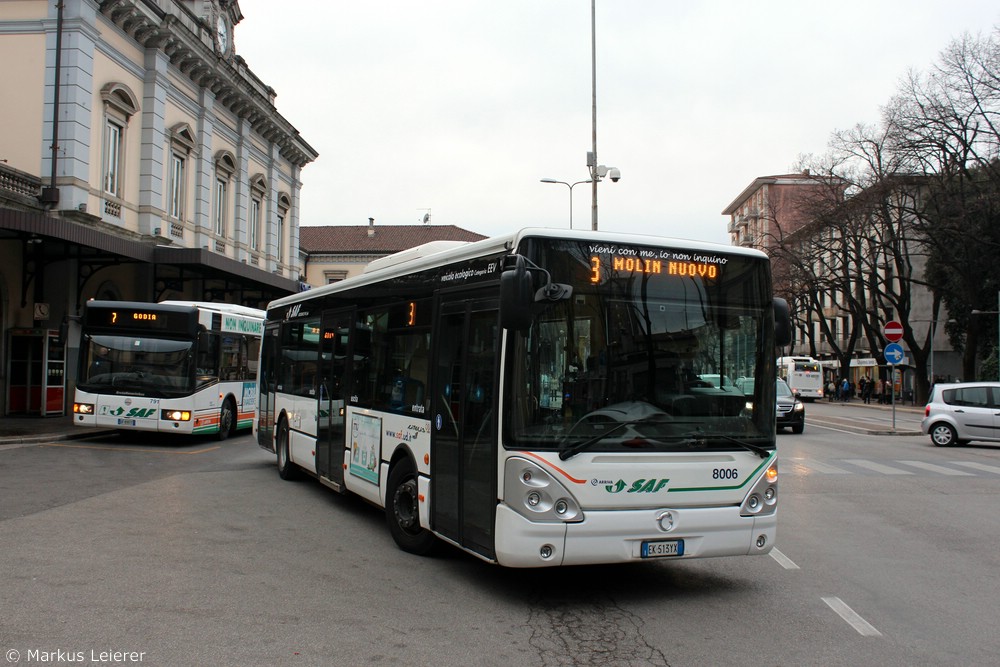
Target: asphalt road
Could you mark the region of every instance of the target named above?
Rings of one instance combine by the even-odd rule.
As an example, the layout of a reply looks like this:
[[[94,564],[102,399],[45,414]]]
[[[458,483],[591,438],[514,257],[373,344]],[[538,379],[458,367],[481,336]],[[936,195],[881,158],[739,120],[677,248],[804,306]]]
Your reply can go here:
[[[778,551],[763,557],[648,562],[634,565],[523,571],[497,568],[451,550],[427,559],[399,552],[389,537],[381,511],[351,497],[341,497],[311,481],[280,481],[271,457],[245,435],[221,444],[208,440],[177,444],[140,438],[40,444],[0,450],[0,542],[4,547],[4,567],[0,572],[0,646],[9,664],[182,665],[672,665],[992,665],[1000,651],[995,625],[1000,602],[998,539],[1000,532],[1000,446],[933,447],[925,436],[888,436],[849,432],[821,412],[852,407],[812,405],[804,435],[782,434]]]

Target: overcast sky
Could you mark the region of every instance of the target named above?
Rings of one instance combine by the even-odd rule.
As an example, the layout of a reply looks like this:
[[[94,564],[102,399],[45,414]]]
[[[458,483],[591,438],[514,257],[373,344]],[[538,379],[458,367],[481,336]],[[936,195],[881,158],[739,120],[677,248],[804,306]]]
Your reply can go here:
[[[254,73],[277,91],[276,108],[321,155],[302,171],[301,225],[330,225],[416,224],[430,208],[432,224],[452,224],[489,236],[528,226],[569,227],[569,188],[539,182],[543,177],[572,182],[587,179],[586,155],[592,144],[591,3],[586,0],[287,0],[238,0],[245,19],[236,27],[234,46]],[[758,1],[597,0],[597,131],[599,164],[620,168],[622,180],[597,186],[601,230],[656,234],[728,243],[727,218],[719,213],[757,176],[787,173],[803,154],[825,152],[832,131],[875,121],[909,68],[927,71],[950,40],[964,33],[988,34],[1000,20],[997,0],[843,0],[838,3]],[[573,221],[576,228],[590,228],[592,191],[586,183],[573,188]]]

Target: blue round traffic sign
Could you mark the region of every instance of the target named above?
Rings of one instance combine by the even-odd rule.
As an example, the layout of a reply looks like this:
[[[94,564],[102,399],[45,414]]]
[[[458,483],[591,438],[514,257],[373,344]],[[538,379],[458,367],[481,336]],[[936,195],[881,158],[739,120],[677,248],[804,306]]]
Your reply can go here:
[[[891,343],[884,348],[884,355],[887,363],[891,365],[896,365],[902,362],[905,354],[903,347],[897,343]]]

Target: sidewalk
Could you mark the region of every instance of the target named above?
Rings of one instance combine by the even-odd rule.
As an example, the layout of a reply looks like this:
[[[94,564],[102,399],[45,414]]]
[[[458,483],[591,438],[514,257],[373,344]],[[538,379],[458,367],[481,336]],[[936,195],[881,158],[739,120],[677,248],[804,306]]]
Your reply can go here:
[[[28,444],[43,442],[70,440],[95,437],[112,433],[113,429],[95,428],[87,428],[75,426],[72,421],[72,415],[57,417],[8,416],[0,418],[0,445]]]
[[[923,435],[918,424],[913,423],[914,418],[922,418],[925,406],[902,403],[891,404],[865,403],[859,399],[829,401],[824,399],[806,405],[806,427],[811,423],[821,426],[833,427],[858,434],[896,436],[916,436]],[[879,420],[857,419],[857,412],[854,416],[830,414],[829,409],[835,410],[840,407],[858,408],[880,415]],[[905,415],[910,424],[898,423],[894,429],[889,420],[893,409],[901,421]],[[816,410],[810,411],[810,405],[824,405],[824,414],[817,414]]]

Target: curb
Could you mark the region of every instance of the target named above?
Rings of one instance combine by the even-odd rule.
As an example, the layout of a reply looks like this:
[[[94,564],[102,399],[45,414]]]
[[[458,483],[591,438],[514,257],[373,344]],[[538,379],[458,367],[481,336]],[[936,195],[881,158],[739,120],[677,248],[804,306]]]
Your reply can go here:
[[[26,445],[57,441],[63,441],[82,440],[106,436],[114,433],[114,429],[88,429],[82,433],[64,432],[55,432],[44,434],[33,434],[20,436],[16,435],[0,437],[0,446],[7,445]]]
[[[817,427],[823,427],[845,431],[852,433],[877,436],[918,436],[925,435],[919,430],[913,430],[909,429],[903,430],[883,427],[877,428],[867,428],[859,426],[854,423],[846,423],[836,420],[817,418],[811,418],[807,417],[806,426],[813,425]]]

